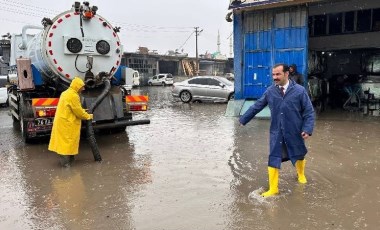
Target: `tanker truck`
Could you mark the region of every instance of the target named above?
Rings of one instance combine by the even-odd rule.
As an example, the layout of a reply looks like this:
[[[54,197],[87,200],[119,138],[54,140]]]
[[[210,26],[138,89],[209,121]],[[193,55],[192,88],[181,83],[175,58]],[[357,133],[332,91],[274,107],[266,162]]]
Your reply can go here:
[[[126,80],[119,70],[122,56],[122,46],[118,34],[120,27],[114,27],[104,18],[97,13],[98,7],[89,5],[89,2],[75,2],[70,10],[63,12],[52,19],[42,18],[42,26],[24,26],[21,35],[13,35],[11,39],[11,55],[9,80],[12,84],[8,92],[11,115],[15,125],[19,126],[23,140],[27,142],[50,135],[55,114],[60,94],[68,88],[73,78],[78,76],[85,81],[85,89],[81,95],[82,106],[90,111],[94,116],[92,128],[96,130],[124,131],[130,125],[150,124],[149,119],[133,120],[132,116],[135,111],[147,111],[148,96],[142,95],[132,95],[121,86]],[[31,35],[26,32],[30,30],[38,30],[37,34]]]

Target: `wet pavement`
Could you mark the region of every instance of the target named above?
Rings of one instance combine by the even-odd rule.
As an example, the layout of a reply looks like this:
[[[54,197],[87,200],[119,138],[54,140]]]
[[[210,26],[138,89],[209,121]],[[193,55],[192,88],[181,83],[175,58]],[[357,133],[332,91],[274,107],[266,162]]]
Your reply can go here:
[[[163,229],[167,230],[190,229],[222,230],[269,229],[377,229],[380,224],[380,146],[379,142],[380,128],[380,118],[368,118],[356,113],[327,112],[318,116],[314,133],[307,143],[309,150],[307,157],[306,174],[309,183],[303,186],[297,183],[295,170],[289,162],[283,164],[280,173],[280,196],[264,199],[257,195],[267,187],[267,168],[269,120],[254,120],[245,127],[240,127],[236,118],[224,117],[227,104],[185,104],[173,101],[170,87],[143,87],[135,91],[150,94],[150,110],[135,117],[152,119],[149,125],[127,127],[126,132],[106,135],[97,135],[97,141],[104,161],[100,164],[94,162],[90,147],[84,137],[80,146],[80,153],[76,158],[74,166],[68,169],[60,167],[57,156],[47,150],[47,142],[25,145],[22,141],[18,130],[14,128],[6,108],[0,108],[0,229]]]

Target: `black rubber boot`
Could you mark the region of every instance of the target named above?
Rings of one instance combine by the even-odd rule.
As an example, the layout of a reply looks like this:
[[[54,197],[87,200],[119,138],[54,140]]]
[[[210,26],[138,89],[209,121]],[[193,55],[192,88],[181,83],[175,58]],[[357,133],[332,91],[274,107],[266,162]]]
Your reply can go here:
[[[60,158],[60,162],[62,167],[66,167],[66,168],[70,167],[70,160],[69,156],[60,155],[59,158]]]
[[[69,161],[70,165],[72,165],[75,159],[74,155],[69,155]]]

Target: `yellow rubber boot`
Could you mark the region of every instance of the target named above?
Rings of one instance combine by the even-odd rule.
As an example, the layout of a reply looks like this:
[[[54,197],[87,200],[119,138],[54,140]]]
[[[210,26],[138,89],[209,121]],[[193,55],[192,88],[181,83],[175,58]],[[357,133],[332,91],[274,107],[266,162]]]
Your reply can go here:
[[[300,160],[296,161],[295,165],[298,176],[298,182],[302,184],[303,184],[307,183],[307,180],[304,173],[305,168],[306,160]]]
[[[268,167],[269,186],[269,190],[261,194],[264,197],[268,197],[276,195],[279,193],[278,187],[279,177],[279,169],[271,167]]]

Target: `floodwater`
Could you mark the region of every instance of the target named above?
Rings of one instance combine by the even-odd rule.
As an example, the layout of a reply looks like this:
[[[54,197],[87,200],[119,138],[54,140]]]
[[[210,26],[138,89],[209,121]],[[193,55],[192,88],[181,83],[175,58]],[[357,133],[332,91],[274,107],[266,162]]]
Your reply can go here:
[[[354,113],[325,113],[318,117],[313,135],[307,142],[308,150],[306,172],[309,184],[301,185],[297,183],[295,170],[289,162],[283,163],[280,173],[280,195],[272,198],[263,199],[257,194],[267,188],[267,169],[269,120],[254,120],[244,127],[240,127],[236,118],[224,117],[227,104],[185,104],[173,101],[170,87],[144,87],[136,91],[150,94],[150,111],[136,116],[142,119],[151,118],[151,124],[127,127],[127,132],[96,136],[104,162],[100,164],[94,162],[90,147],[84,138],[80,146],[80,153],[76,158],[74,166],[68,169],[60,167],[57,156],[47,150],[47,142],[25,145],[21,140],[19,132],[14,129],[6,108],[0,109],[0,229],[141,229],[190,230],[198,229],[213,230],[277,229],[377,229],[380,224],[380,146],[379,142],[380,128],[380,118],[372,117],[368,118]]]

